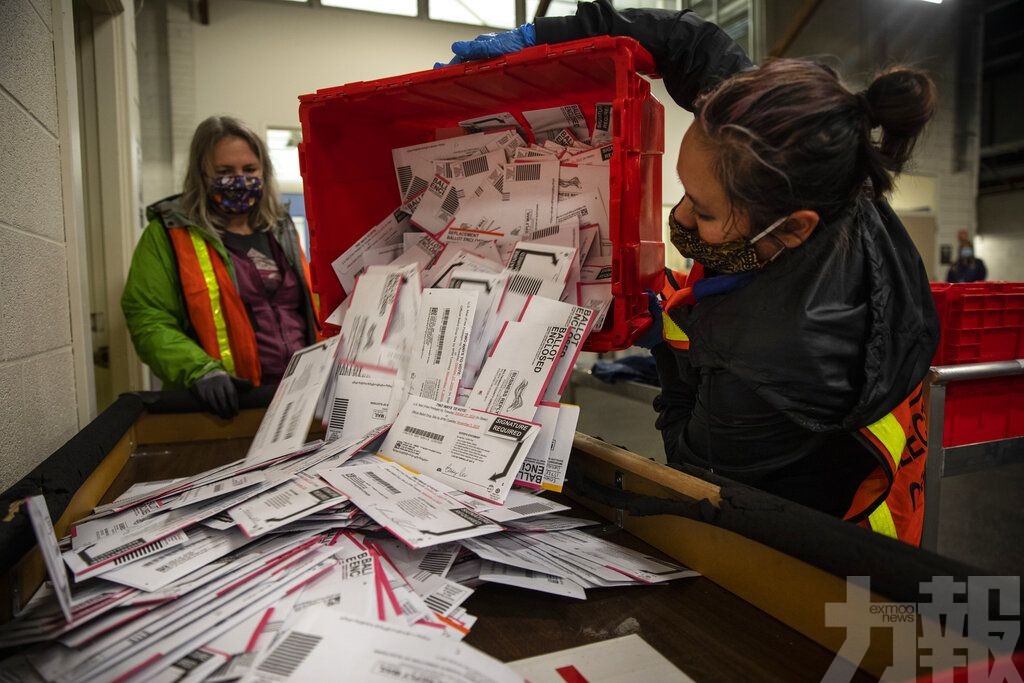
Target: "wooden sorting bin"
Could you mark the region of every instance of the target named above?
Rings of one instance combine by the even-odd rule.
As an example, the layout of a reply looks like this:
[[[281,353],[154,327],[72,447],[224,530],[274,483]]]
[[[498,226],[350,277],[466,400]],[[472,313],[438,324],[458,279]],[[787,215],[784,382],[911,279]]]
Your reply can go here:
[[[636,632],[697,681],[736,680],[781,681],[820,680],[846,636],[843,629],[825,629],[825,604],[846,601],[846,575],[872,575],[875,601],[915,601],[918,584],[936,575],[965,576],[980,572],[750,489],[674,470],[582,434],[577,434],[566,492],[580,514],[597,513],[609,522],[597,531],[617,543],[654,553],[659,551],[701,572],[703,577],[659,585],[590,590],[585,602],[491,584],[481,586],[464,607],[480,618],[465,641],[505,662]],[[229,423],[199,411],[186,394],[137,394],[124,396],[3,496],[1,503],[8,513],[0,527],[0,619],[8,620],[45,580],[45,570],[26,516],[19,512],[18,500],[41,491],[46,495],[58,538],[100,502],[111,500],[135,482],[190,475],[243,456],[261,419],[270,394],[258,391],[244,397],[241,415]],[[877,678],[891,661],[891,638],[878,631],[856,679]],[[652,503],[686,514],[634,515],[626,509]]]

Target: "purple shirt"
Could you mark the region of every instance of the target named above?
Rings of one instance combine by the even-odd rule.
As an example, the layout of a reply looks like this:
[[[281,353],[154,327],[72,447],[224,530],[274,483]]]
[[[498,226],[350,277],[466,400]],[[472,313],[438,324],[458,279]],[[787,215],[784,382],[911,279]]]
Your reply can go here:
[[[256,337],[261,367],[261,385],[275,384],[279,382],[293,353],[306,345],[306,329],[300,281],[289,264],[275,238],[268,231],[245,235],[223,232],[221,236],[232,258],[240,296],[245,305]]]

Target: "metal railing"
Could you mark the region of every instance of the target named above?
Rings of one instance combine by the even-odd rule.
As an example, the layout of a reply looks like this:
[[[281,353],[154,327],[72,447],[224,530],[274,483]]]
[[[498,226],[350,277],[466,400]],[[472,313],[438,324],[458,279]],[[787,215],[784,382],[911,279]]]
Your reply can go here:
[[[921,546],[933,551],[937,549],[941,493],[941,481],[944,477],[975,472],[1008,463],[1024,461],[1024,437],[1014,437],[952,447],[944,447],[944,427],[946,387],[953,382],[1018,375],[1024,375],[1024,359],[948,366],[932,367],[928,379],[928,457],[925,468],[924,486],[926,502]]]

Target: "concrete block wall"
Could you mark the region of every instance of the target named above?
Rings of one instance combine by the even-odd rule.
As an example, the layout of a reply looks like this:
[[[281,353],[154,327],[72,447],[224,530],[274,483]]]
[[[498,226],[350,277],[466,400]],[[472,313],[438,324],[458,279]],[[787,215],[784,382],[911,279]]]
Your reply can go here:
[[[64,226],[58,121],[57,86],[50,2],[46,0],[3,0],[0,4],[0,397],[0,423],[3,437],[0,441],[0,489],[6,489],[71,437],[79,428],[73,358],[67,258],[69,258]]]

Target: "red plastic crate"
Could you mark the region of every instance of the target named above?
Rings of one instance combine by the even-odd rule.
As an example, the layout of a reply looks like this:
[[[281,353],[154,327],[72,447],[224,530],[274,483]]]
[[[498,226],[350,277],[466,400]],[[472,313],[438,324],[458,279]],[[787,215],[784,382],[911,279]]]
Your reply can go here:
[[[944,415],[943,444],[947,447],[1024,436],[1024,376],[1007,377],[973,380],[952,383],[947,386]]]
[[[1019,359],[1024,357],[1024,283],[983,282],[979,283],[932,283],[931,287],[941,326],[941,342],[933,361],[936,366]],[[1004,377],[956,382],[947,386],[944,414],[943,445],[949,447],[1013,437],[1024,436],[1024,376]]]
[[[1024,283],[985,282],[956,284],[932,283],[932,293],[938,310],[941,327],[940,345],[933,361],[933,365],[950,365],[1024,358]]]
[[[303,138],[299,152],[311,246],[312,284],[320,299],[321,323],[345,297],[330,263],[399,205],[400,198],[392,164],[391,149],[436,140],[440,130],[456,128],[458,121],[498,112],[511,111],[525,127],[522,111],[579,103],[592,128],[595,102],[614,103],[614,154],[610,163],[609,228],[614,249],[612,262],[614,303],[603,328],[591,334],[585,349],[599,351],[628,348],[650,323],[644,289],[661,290],[665,257],[661,224],[661,157],[664,151],[664,111],[641,74],[655,74],[653,58],[632,39],[604,37],[553,45],[542,45],[494,60],[457,65],[369,82],[358,82],[299,97]]]

